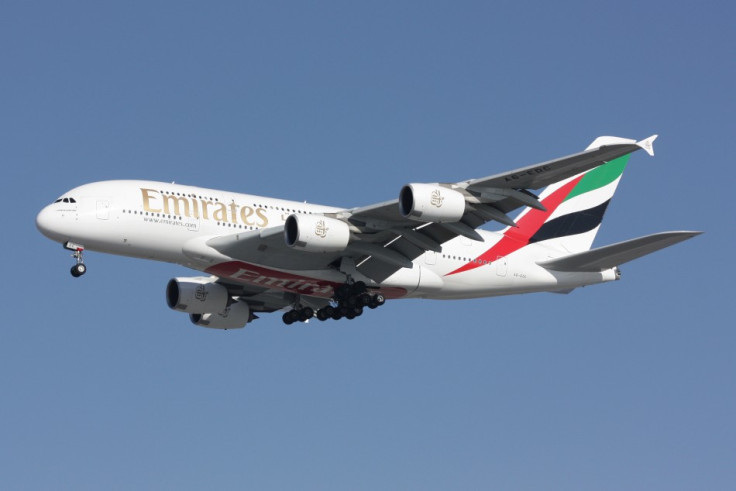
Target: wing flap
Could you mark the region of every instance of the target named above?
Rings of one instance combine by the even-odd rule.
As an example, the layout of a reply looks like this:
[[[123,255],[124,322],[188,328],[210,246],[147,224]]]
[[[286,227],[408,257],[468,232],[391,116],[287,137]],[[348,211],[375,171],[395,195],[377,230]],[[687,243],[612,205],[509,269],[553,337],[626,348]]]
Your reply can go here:
[[[702,233],[697,231],[673,231],[649,235],[571,255],[556,259],[541,262],[537,263],[546,269],[569,272],[598,272],[606,270],[694,237]]]

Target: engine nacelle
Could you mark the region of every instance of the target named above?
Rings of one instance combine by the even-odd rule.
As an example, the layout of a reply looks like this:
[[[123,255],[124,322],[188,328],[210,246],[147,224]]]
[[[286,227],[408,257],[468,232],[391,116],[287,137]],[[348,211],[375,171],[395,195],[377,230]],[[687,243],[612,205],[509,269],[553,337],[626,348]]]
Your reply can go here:
[[[286,220],[284,230],[284,239],[287,246],[305,251],[319,253],[343,251],[347,246],[350,238],[350,232],[348,224],[337,219],[316,215],[292,214]]]
[[[251,313],[249,305],[244,302],[235,302],[221,311],[216,313],[190,314],[190,319],[193,324],[204,327],[216,329],[235,329],[242,328],[250,321]]]
[[[466,205],[465,198],[462,193],[436,184],[412,183],[402,187],[399,198],[399,209],[402,216],[414,220],[426,222],[459,222],[464,213]]]
[[[213,312],[221,312],[227,307],[230,297],[227,288],[215,282],[212,278],[204,277],[194,277],[190,278],[175,278],[170,280],[166,289],[166,298],[168,306],[175,310],[186,312],[192,314],[203,314]]]

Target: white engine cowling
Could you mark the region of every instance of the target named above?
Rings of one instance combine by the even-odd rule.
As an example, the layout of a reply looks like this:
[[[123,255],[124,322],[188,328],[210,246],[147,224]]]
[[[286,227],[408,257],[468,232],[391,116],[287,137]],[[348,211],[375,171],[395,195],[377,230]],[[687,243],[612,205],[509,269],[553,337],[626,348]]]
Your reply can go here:
[[[250,308],[248,304],[244,302],[235,302],[221,311],[216,313],[190,314],[190,320],[196,325],[209,328],[218,329],[235,329],[242,328],[250,321]]]
[[[418,221],[439,223],[460,221],[465,211],[466,204],[464,196],[459,192],[436,184],[412,183],[402,187],[399,198],[399,206],[400,212],[404,217]]]
[[[193,314],[203,314],[213,312],[222,312],[227,306],[230,298],[227,288],[215,282],[214,278],[204,277],[193,277],[191,278],[175,278],[170,280],[166,289],[166,298],[168,306],[172,309]]]
[[[350,238],[350,232],[348,224],[337,219],[316,215],[292,214],[286,220],[284,230],[284,239],[287,246],[305,251],[319,253],[343,251],[347,246]]]

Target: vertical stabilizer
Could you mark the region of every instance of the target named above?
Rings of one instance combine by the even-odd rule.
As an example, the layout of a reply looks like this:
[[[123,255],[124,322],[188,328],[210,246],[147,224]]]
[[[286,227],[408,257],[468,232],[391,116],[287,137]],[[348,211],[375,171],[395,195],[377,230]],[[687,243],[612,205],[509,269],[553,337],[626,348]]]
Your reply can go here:
[[[615,191],[627,164],[630,155],[625,155],[595,168],[549,186],[540,196],[541,202],[554,201],[557,205],[552,212],[548,214],[539,228],[529,235],[528,242],[543,242],[545,245],[572,253],[589,250],[602,221],[605,212]],[[517,221],[523,220],[526,215],[539,211],[527,208]],[[514,230],[508,229],[507,234],[514,234]]]
[[[538,198],[548,209],[547,213],[529,208],[524,210],[516,221],[527,226],[515,229],[511,228],[506,230],[505,235],[521,240],[543,243],[548,246],[568,252],[581,252],[590,249],[604,215],[629,160],[629,155],[625,155],[588,171],[548,186]]]
[[[605,212],[615,192],[629,159],[628,154],[613,159],[586,171],[552,184],[545,188],[538,199],[530,200],[529,206],[522,211],[513,223],[503,231],[503,237],[475,259],[447,274],[450,275],[478,268],[480,264],[487,264],[512,253],[531,243],[538,243],[571,254],[579,253],[590,250],[594,239],[599,229]],[[639,142],[632,140],[615,137],[598,137],[587,149],[592,150],[611,145],[634,144],[652,155],[655,135]]]

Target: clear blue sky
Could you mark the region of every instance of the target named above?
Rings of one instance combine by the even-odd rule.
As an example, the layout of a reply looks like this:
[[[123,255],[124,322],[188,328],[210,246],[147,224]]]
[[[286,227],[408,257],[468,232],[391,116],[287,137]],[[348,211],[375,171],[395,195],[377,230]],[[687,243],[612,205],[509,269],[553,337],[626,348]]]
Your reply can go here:
[[[145,2],[12,2],[0,8],[0,138],[5,256],[0,343],[0,477],[3,489],[586,489],[732,489],[736,480],[736,335],[734,331],[734,177],[736,12],[731,2]],[[168,278],[191,273],[174,265],[88,253],[89,274],[76,280],[69,275],[70,255],[35,230],[35,213],[66,190],[89,181],[124,178],[164,180],[351,207],[391,199],[406,182],[454,181],[483,176],[575,152],[600,135],[642,138],[659,132],[654,159],[638,151],[632,158],[596,242],[597,246],[662,230],[704,229],[705,235],[622,267],[624,280],[563,295],[545,294],[455,302],[395,301],[356,320],[284,327],[278,315],[266,316],[239,332],[202,330],[165,306],[164,291]]]

